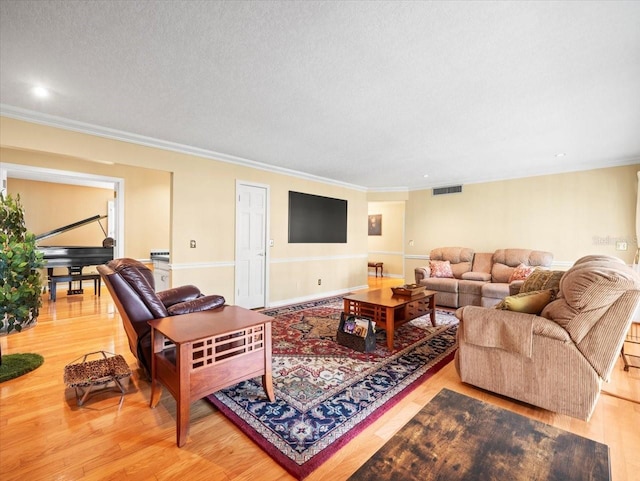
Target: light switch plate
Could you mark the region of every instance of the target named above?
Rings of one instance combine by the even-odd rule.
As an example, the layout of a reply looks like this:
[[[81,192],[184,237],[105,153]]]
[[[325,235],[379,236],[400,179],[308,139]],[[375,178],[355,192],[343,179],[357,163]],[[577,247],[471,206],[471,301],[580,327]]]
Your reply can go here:
[[[628,247],[627,242],[623,241],[617,241],[616,244],[616,250],[621,251],[626,251]]]

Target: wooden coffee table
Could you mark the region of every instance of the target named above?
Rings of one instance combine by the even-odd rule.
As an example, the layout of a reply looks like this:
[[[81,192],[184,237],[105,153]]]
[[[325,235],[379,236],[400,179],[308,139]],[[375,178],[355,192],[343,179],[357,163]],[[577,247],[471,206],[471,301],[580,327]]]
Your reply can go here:
[[[150,321],[153,351],[152,362],[152,387],[150,407],[155,407],[161,398],[163,384],[176,400],[177,406],[176,434],[178,447],[182,447],[186,441],[189,428],[190,404],[218,390],[261,375],[266,396],[272,403],[275,399],[272,383],[271,338],[271,317],[237,306],[224,306],[218,309],[158,319]],[[166,344],[169,340],[174,346]]]
[[[435,291],[423,291],[413,296],[404,296],[394,295],[390,288],[386,288],[358,293],[344,297],[344,313],[351,314],[368,318],[376,323],[376,328],[385,330],[388,350],[393,350],[395,328],[407,322],[423,315],[430,314],[431,324],[436,327],[436,314]]]

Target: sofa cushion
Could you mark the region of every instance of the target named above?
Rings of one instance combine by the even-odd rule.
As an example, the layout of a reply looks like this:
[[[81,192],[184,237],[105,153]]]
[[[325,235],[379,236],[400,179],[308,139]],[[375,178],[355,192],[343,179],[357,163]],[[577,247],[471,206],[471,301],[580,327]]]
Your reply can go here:
[[[491,283],[485,283],[482,287],[482,296],[485,298],[489,298],[502,299],[509,295],[509,283],[499,283],[493,282]]]
[[[493,262],[493,257],[494,253],[474,253],[472,271],[476,272],[489,273],[490,275]]]
[[[461,279],[465,280],[476,281],[482,281],[489,282],[491,279],[491,274],[487,272],[481,272],[471,271],[462,274]]]
[[[528,266],[522,263],[515,268],[510,277],[508,282],[510,283],[514,281],[523,280],[527,279],[536,267],[532,266]]]
[[[548,304],[552,301],[554,294],[552,290],[540,290],[521,293],[512,296],[508,296],[495,307],[501,309],[538,315],[544,308]]]
[[[459,281],[454,278],[439,278],[431,277],[425,279],[424,278],[420,285],[424,285],[428,290],[433,290],[443,292],[458,293],[458,285]],[[437,296],[437,302],[440,303],[440,298]]]
[[[486,283],[482,281],[466,280],[463,279],[458,282],[458,289],[460,293],[471,294],[476,296],[481,297],[482,293],[482,287]]]
[[[454,276],[451,267],[450,261],[444,261],[430,260],[430,276],[437,278],[453,278]]]

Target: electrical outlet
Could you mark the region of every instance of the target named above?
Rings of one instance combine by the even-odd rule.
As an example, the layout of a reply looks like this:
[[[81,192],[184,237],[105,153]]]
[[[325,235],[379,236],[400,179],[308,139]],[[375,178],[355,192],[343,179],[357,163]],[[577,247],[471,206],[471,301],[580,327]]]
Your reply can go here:
[[[191,240],[190,243],[190,248],[196,248],[196,240]]]
[[[621,251],[626,251],[628,247],[627,244],[627,242],[623,241],[617,241],[616,244],[616,250]]]
[[[318,285],[320,286],[322,282],[322,281],[319,277],[318,281]]]

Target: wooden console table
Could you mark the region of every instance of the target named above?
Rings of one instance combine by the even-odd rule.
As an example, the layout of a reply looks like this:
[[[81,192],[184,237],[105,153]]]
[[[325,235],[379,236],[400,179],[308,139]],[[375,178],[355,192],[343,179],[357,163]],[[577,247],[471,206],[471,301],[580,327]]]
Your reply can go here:
[[[178,446],[182,447],[186,442],[189,429],[190,403],[218,390],[258,376],[262,376],[263,387],[268,398],[272,403],[275,399],[272,383],[271,360],[271,317],[236,306],[224,306],[218,309],[158,319],[150,321],[153,351],[152,362],[152,386],[150,407],[154,408],[159,403],[163,384],[175,399],[177,404],[176,437]]]
[[[436,316],[435,291],[425,290],[414,296],[404,296],[394,295],[390,288],[371,290],[344,297],[344,304],[343,308],[345,313],[369,318],[376,323],[376,328],[381,328],[385,330],[388,350],[392,351],[394,343],[394,330],[403,324],[418,317],[429,314],[432,325],[436,327]]]

